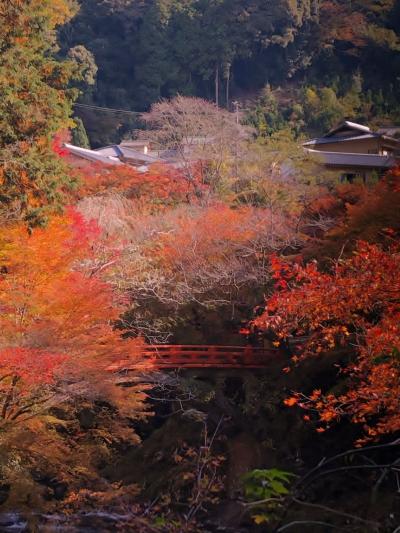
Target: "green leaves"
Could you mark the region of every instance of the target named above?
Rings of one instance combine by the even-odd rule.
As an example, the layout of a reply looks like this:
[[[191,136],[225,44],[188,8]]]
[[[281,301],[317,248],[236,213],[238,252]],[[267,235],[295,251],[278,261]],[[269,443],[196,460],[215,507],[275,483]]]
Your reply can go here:
[[[288,486],[290,485],[291,479],[295,474],[288,472],[273,468],[265,470],[261,469],[257,469],[250,472],[244,476],[244,488],[246,500],[255,501],[274,499],[278,499],[288,494],[289,490]]]
[[[253,521],[258,525],[269,522],[274,513],[281,504],[283,499],[289,492],[289,485],[294,474],[274,468],[272,469],[256,469],[248,473],[243,477],[245,498],[249,501],[248,506],[256,511],[252,516]]]

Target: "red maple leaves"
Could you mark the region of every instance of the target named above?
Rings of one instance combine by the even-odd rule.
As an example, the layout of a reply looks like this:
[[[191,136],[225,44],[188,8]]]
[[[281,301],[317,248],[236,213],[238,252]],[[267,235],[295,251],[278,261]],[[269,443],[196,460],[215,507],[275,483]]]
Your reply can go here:
[[[330,273],[319,272],[316,262],[312,262],[305,266],[290,265],[276,258],[272,262],[273,275],[276,281],[277,291],[267,302],[264,313],[253,322],[261,329],[273,331],[279,339],[302,337],[302,341],[294,358],[295,362],[340,348],[347,349],[353,360],[344,371],[348,380],[346,393],[340,394],[329,393],[322,396],[319,390],[309,395],[299,393],[285,401],[286,405],[297,405],[315,410],[322,424],[328,425],[344,416],[363,426],[367,439],[400,430],[400,245],[397,241],[386,251],[377,245],[360,242],[354,255],[348,259],[337,261]]]

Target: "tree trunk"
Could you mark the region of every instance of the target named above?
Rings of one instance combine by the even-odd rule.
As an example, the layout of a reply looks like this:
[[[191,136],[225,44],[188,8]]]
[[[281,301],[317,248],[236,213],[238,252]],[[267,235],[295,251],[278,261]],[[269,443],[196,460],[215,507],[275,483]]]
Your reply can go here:
[[[219,106],[219,64],[216,64],[215,77],[215,102],[218,108]]]
[[[226,107],[229,111],[229,106],[230,90],[230,86],[231,68],[229,64],[226,75]]]

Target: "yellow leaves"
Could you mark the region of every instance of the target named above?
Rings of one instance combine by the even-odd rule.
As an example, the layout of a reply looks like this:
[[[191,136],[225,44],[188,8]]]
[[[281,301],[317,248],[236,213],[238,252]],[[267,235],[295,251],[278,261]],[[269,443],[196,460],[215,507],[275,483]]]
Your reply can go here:
[[[64,24],[74,15],[77,5],[72,2],[64,0],[31,0],[31,10],[36,13],[41,14],[49,20],[50,25],[54,28],[59,25]]]
[[[343,326],[341,329],[344,335],[348,337],[350,334],[347,328],[348,327]]]
[[[255,514],[257,515],[252,515],[252,519],[253,519],[256,525],[260,525],[264,523],[268,522],[268,516],[264,514]]]

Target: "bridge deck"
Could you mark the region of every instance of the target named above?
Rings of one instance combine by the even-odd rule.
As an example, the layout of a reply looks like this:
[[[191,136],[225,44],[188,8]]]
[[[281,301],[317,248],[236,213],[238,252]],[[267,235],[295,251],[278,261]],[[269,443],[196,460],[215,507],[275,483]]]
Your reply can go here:
[[[276,359],[281,354],[280,350],[260,348],[249,346],[187,345],[147,345],[140,354],[144,365],[157,369],[198,368],[264,368],[268,366],[272,359]],[[118,365],[118,369],[132,370],[136,367],[132,367],[127,363],[126,368],[123,363]]]

